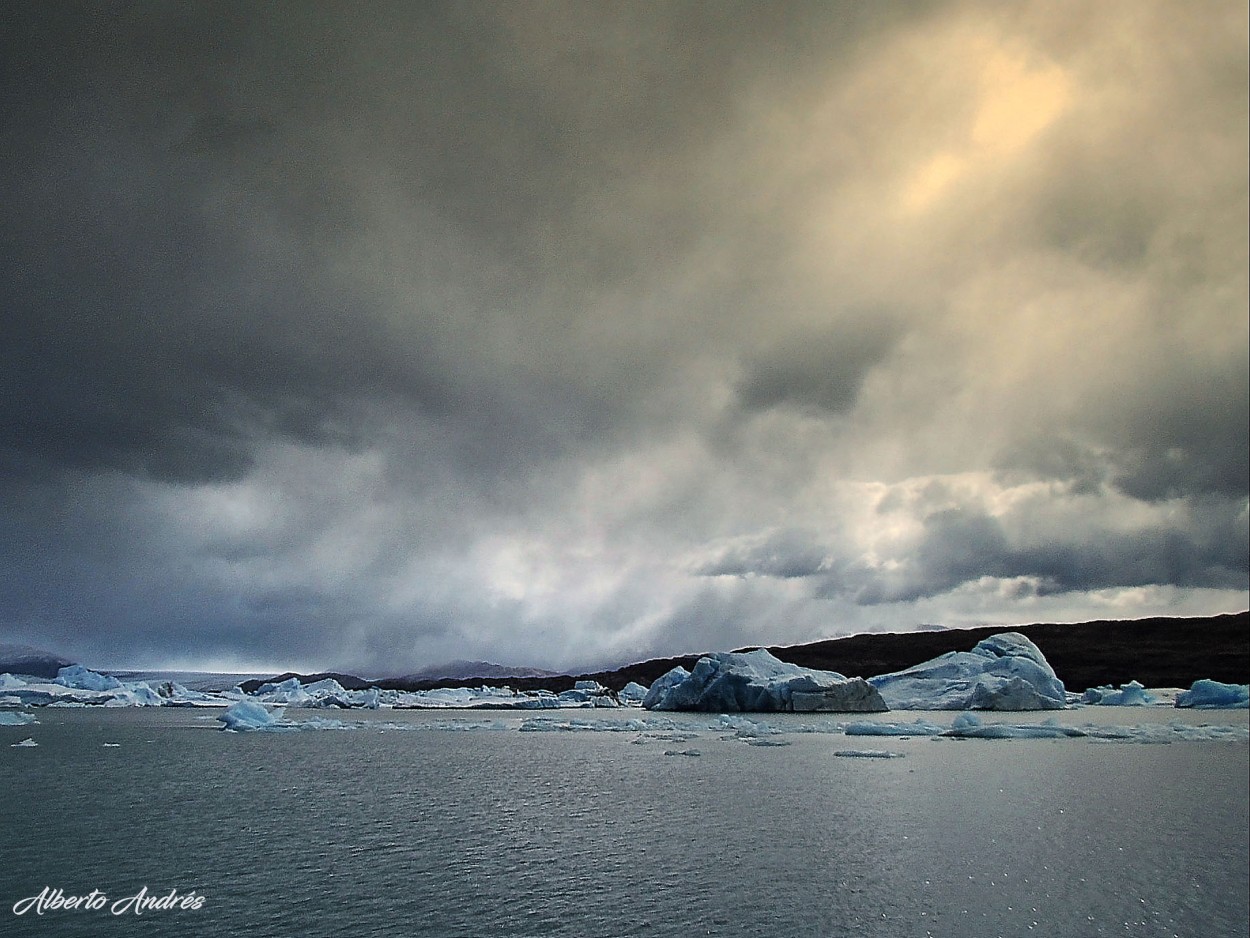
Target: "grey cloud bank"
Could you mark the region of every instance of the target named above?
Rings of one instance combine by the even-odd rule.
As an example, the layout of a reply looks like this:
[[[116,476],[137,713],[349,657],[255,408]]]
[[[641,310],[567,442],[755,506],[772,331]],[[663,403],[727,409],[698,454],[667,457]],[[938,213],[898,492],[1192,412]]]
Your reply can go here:
[[[401,671],[457,657],[568,667],[878,629],[1230,611],[1247,607],[1247,63],[1245,10],[1237,4],[735,4],[161,5],[13,3],[3,9],[4,338],[0,348],[0,638],[43,645],[101,666],[144,663]]]

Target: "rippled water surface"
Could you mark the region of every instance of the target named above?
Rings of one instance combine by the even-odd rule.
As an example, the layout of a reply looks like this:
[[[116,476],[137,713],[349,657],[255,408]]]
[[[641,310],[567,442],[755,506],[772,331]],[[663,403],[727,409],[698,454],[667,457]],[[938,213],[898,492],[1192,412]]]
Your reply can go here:
[[[349,719],[411,724],[413,731],[377,728],[280,734],[218,733],[211,712],[176,710],[42,710],[37,726],[0,728],[0,826],[6,851],[0,867],[0,935],[428,936],[811,936],[1245,935],[1248,929],[1247,746],[1244,742],[1107,743],[1090,740],[979,740],[883,739],[786,732],[779,746],[747,746],[703,714],[676,717],[690,738],[631,732],[518,732],[521,717],[490,714],[495,729],[445,730],[485,722],[468,714],[352,713]],[[142,889],[203,895],[202,909],[113,916],[106,910],[13,915],[13,904],[49,886],[75,895],[97,889],[114,901]],[[1174,712],[1115,710],[1120,722],[1168,722]],[[896,759],[836,758],[838,750],[869,748],[904,754]],[[1246,713],[1183,716],[1245,726]],[[589,715],[618,725],[631,713]],[[1063,714],[1064,722],[1090,719],[1090,710]],[[798,727],[784,717],[769,721],[783,730]],[[30,735],[36,748],[9,745]]]

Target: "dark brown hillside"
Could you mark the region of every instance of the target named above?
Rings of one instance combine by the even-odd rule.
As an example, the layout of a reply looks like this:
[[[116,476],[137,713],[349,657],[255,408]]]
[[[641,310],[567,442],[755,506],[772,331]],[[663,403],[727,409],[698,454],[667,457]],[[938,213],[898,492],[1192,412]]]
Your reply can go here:
[[[1017,631],[1036,643],[1069,690],[1081,691],[1089,687],[1137,680],[1147,686],[1187,686],[1200,677],[1232,683],[1250,683],[1250,611],[1207,618],[1153,618],[1137,620],[1103,620],[1078,624],[1036,624],[1012,627],[999,626],[899,634],[862,635],[796,646],[769,648],[777,657],[802,666],[837,671],[850,676],[869,677],[905,668],[950,651],[967,651],[979,640],[997,632]]]
[[[866,634],[793,646],[771,646],[768,650],[780,659],[804,666],[864,677],[898,671],[951,651],[966,651],[991,634],[1007,631],[1021,632],[1038,645],[1070,691],[1137,680],[1149,687],[1188,687],[1195,679],[1208,678],[1230,683],[1250,683],[1250,611],[1211,617],[1150,618],[1135,620],[1103,620],[1074,624],[997,625],[968,629]],[[334,676],[346,687],[374,684],[385,689],[420,690],[449,686],[509,686],[521,690],[546,689],[557,692],[571,688],[577,679],[593,679],[616,691],[632,680],[647,685],[677,665],[693,668],[699,654],[637,662],[617,669],[575,676],[503,677],[433,680],[397,678],[368,682],[340,674],[300,677],[305,684],[324,676]]]
[[[780,659],[804,666],[864,677],[898,671],[951,651],[968,651],[983,638],[1003,631],[1019,631],[1039,646],[1069,690],[1081,691],[1089,687],[1137,680],[1147,686],[1189,686],[1195,679],[1208,678],[1231,683],[1250,683],[1250,611],[1211,617],[1150,618],[1135,620],[1103,620],[1074,624],[1006,625],[905,633],[866,634],[793,646],[771,646],[767,649]],[[677,664],[690,668],[698,656],[648,661],[589,676],[616,690],[632,679],[647,685]]]

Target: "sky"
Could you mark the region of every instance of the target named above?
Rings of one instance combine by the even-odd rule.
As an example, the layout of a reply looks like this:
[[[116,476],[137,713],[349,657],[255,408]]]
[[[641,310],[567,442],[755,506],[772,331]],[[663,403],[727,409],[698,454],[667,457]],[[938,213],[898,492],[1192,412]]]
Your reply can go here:
[[[263,670],[335,668],[382,676],[458,659],[579,670],[667,655],[926,627],[1223,613],[1248,607],[1247,14],[1244,2],[866,2],[48,3],[21,0],[0,6],[0,201],[4,206],[0,364],[0,640],[39,645],[96,666]]]

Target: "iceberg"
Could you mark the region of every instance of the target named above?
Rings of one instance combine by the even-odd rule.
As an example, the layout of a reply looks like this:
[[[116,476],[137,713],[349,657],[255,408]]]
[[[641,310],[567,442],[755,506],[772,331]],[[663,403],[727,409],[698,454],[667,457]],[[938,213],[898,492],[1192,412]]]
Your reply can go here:
[[[122,683],[118,679],[92,671],[81,665],[77,664],[61,668],[53,682],[68,688],[93,691],[107,691],[122,688]]]
[[[1155,696],[1147,692],[1142,684],[1136,681],[1131,681],[1117,689],[1109,685],[1086,689],[1080,699],[1081,703],[1087,705],[1118,706],[1146,706],[1156,703]]]
[[[617,696],[620,703],[627,706],[640,706],[648,693],[648,688],[634,681],[629,681],[621,690]]]
[[[917,736],[936,736],[944,731],[944,727],[918,719],[913,723],[860,721],[846,724],[842,729],[846,736],[887,736],[894,737]]]
[[[38,722],[33,714],[22,712],[0,711],[0,726],[20,726],[33,724]]]
[[[241,700],[231,705],[216,718],[223,724],[222,729],[239,732],[254,731],[277,725],[282,713],[281,709],[272,712],[262,704],[254,700]]]
[[[682,666],[676,666],[653,683],[641,702],[641,706],[646,709],[663,709],[657,705],[667,694],[671,689],[684,682],[690,677],[690,672]]]
[[[981,641],[969,652],[951,652],[901,671],[869,678],[869,683],[877,689],[890,709],[915,710],[989,710],[1010,711],[1063,709],[1067,703],[1065,688],[1037,646],[1020,633],[1008,632],[994,635]]]
[[[253,695],[256,699],[278,705],[296,706],[308,704],[312,698],[305,690],[297,677],[292,677],[276,684],[271,682],[261,685]]]
[[[32,738],[28,737],[16,743],[10,744],[10,748],[30,748],[38,746],[38,743]]]
[[[953,722],[951,728],[940,734],[942,737],[994,739],[1048,739],[1085,737],[1087,733],[1083,730],[1072,727],[1061,726],[1053,719],[1041,724],[1013,724],[983,723],[979,717],[972,713],[962,713]]]
[[[1177,695],[1174,707],[1181,708],[1214,709],[1250,709],[1250,685],[1242,684],[1228,684],[1208,679],[1201,679],[1194,682],[1189,690]]]
[[[641,733],[676,730],[680,727],[671,720],[666,718],[655,718],[647,719],[633,718],[626,721],[570,719],[564,720],[552,717],[527,717],[522,720],[518,730],[522,732],[622,732]]]
[[[679,667],[657,680],[643,700],[646,709],[712,712],[879,712],[887,709],[879,693],[862,678],[849,679],[835,672],[814,670],[780,661],[764,648],[745,653],[719,653],[701,658],[690,673]]]

